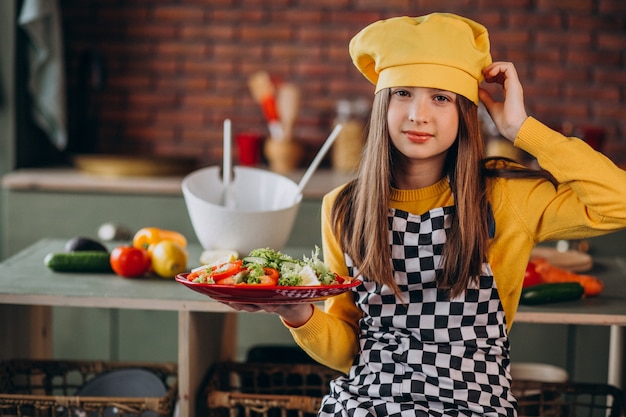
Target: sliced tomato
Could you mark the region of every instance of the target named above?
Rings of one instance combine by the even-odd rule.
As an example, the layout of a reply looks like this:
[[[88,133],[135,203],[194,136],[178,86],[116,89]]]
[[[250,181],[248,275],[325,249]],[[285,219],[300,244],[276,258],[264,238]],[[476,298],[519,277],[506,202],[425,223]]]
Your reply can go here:
[[[187,280],[190,281],[192,281],[200,276],[207,271],[203,270],[198,270],[196,271],[190,272],[187,276]]]
[[[236,260],[224,263],[213,268],[211,272],[211,276],[216,282],[235,274],[239,272],[242,268],[242,259]]]
[[[279,278],[279,272],[275,268],[263,267],[265,274],[258,279],[260,279],[260,283],[253,285],[276,286]]]
[[[232,285],[236,284],[234,275],[222,279],[220,280],[216,280],[215,283],[221,285]]]

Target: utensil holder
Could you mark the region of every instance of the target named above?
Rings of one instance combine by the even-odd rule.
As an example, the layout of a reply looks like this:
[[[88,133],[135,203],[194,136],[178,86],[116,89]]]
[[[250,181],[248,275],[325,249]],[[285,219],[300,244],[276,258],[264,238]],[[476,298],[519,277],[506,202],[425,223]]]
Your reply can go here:
[[[287,174],[298,168],[303,156],[303,147],[298,143],[291,140],[278,140],[269,138],[265,141],[264,148],[264,152],[265,156],[268,161],[270,170],[280,174]]]

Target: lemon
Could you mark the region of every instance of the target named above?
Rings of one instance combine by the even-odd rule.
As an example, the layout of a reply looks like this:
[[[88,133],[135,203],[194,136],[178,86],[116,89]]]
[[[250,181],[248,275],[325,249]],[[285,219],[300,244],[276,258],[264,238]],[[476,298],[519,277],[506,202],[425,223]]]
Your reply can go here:
[[[174,241],[170,240],[162,240],[153,247],[151,251],[152,265],[153,271],[158,275],[164,278],[172,278],[186,270],[188,255],[186,251],[181,245]]]
[[[200,257],[200,263],[204,265],[216,265],[236,260],[239,256],[237,250],[225,249],[215,249],[213,250],[207,250],[203,251]]]

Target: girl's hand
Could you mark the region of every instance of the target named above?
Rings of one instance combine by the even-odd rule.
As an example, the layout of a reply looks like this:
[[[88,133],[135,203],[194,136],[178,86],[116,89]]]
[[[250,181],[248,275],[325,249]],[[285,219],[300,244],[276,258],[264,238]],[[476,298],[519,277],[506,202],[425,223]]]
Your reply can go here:
[[[499,84],[503,87],[504,101],[500,102],[495,101],[489,92],[483,88],[479,88],[479,96],[493,120],[499,131],[504,137],[513,142],[517,136],[519,130],[528,116],[524,108],[523,90],[514,66],[511,62],[494,62],[483,70],[486,83],[494,83]]]
[[[299,327],[305,324],[310,319],[313,314],[314,305],[305,303],[291,304],[250,304],[244,303],[222,302],[223,303],[238,311],[254,312],[263,311],[278,314],[286,323],[292,327]]]

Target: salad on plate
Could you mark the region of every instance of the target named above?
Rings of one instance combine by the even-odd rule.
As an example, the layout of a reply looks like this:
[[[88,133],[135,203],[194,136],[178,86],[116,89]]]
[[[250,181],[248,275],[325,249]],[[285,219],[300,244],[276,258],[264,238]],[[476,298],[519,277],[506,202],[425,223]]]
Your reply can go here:
[[[248,256],[241,258],[237,258],[231,255],[228,259],[221,259],[211,264],[202,266],[194,269],[185,277],[190,282],[202,284],[237,285],[272,286],[329,286],[350,283],[351,277],[341,277],[331,271],[327,264],[319,259],[320,248],[316,246],[310,257],[304,256],[301,260],[269,248],[261,248],[252,250]]]

